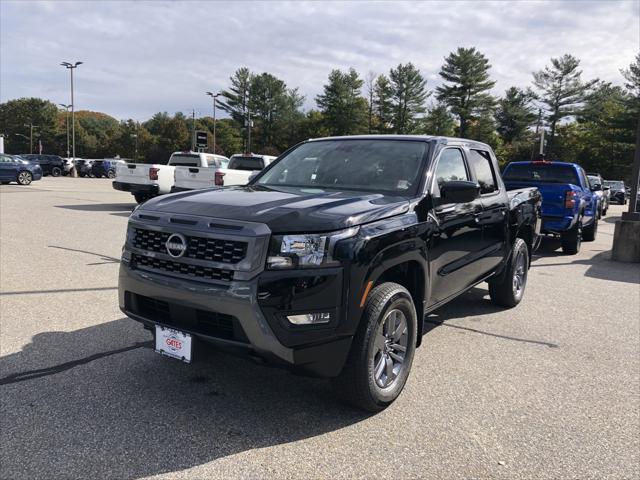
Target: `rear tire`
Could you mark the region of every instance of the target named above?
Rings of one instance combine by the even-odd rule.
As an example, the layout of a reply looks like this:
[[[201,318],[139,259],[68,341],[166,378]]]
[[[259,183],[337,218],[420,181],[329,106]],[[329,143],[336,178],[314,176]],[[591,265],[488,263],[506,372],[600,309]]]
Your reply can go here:
[[[116,176],[116,172],[112,170],[109,170],[107,173],[107,177],[110,179],[114,179]]]
[[[594,220],[589,226],[583,228],[583,240],[589,242],[594,241],[596,238],[598,226],[598,221],[599,220],[595,219]]]
[[[18,173],[17,178],[17,183],[24,186],[28,185],[32,182],[33,178],[33,175],[28,171],[22,171]]]
[[[58,177],[61,176],[62,172],[61,168],[59,167],[53,167],[51,171],[51,175],[54,177]]]
[[[576,254],[579,252],[582,240],[582,217],[580,217],[575,225],[569,231],[562,233],[561,237],[561,241],[563,252],[570,255]]]
[[[389,406],[401,393],[409,375],[416,345],[417,325],[416,311],[410,293],[399,284],[388,282],[377,286],[371,291],[357,332],[354,338],[347,361],[340,375],[332,380],[332,385],[336,394],[346,402],[365,411],[378,412]]]
[[[489,291],[492,302],[503,307],[512,308],[519,304],[523,297],[526,284],[529,265],[529,251],[526,242],[520,238],[516,238],[511,256],[504,272],[495,279],[489,280]]]

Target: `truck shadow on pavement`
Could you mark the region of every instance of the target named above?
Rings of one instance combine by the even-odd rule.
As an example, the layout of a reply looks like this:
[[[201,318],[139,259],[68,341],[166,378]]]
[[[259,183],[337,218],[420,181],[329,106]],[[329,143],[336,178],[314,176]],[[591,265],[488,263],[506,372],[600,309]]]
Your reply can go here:
[[[137,204],[121,203],[110,203],[112,204],[94,203],[96,204],[72,205],[56,205],[56,208],[59,208],[71,210],[93,212],[106,212],[114,216],[129,217],[136,205]]]
[[[640,269],[638,264],[619,262],[611,260],[611,250],[600,251],[589,258],[581,258],[576,256],[559,254],[556,249],[560,247],[560,242],[553,239],[545,239],[533,258],[531,268],[564,266],[577,265],[584,265],[589,266],[584,274],[587,277],[612,281],[640,284]],[[549,261],[552,257],[560,258],[564,261],[557,262]],[[589,244],[583,244],[585,250]]]
[[[326,381],[295,376],[287,371],[265,367],[244,359],[213,352],[189,365],[158,355],[152,351],[151,335],[131,320],[124,318],[71,332],[49,332],[38,334],[21,351],[0,358],[0,398],[3,413],[0,422],[0,460],[3,478],[136,478],[186,469],[241,452],[292,442],[343,428],[366,419],[368,415],[338,403]]]

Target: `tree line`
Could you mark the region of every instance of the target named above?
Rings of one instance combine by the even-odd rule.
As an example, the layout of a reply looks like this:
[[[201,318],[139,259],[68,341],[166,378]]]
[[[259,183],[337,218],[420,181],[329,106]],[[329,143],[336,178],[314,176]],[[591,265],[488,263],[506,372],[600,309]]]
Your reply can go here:
[[[553,59],[541,70],[533,73],[529,87],[509,87],[501,98],[491,94],[495,83],[491,76],[491,64],[484,54],[473,48],[458,48],[447,56],[439,72],[442,83],[431,90],[424,75],[413,63],[400,64],[385,73],[362,75],[353,68],[331,70],[321,93],[315,97],[315,108],[303,111],[305,96],[272,74],[251,72],[248,68],[239,68],[230,78],[228,87],[220,92],[216,105],[230,117],[216,120],[216,153],[229,155],[249,150],[266,154],[278,154],[305,139],[331,135],[378,134],[425,134],[464,137],[488,143],[493,147],[501,163],[534,158],[537,154],[539,134],[544,129],[546,136],[545,151],[547,158],[580,163],[588,170],[599,171],[606,178],[630,178],[636,128],[640,114],[640,52],[629,67],[620,72],[624,87],[595,79],[583,79],[579,59],[567,54]],[[209,116],[194,119],[183,113],[160,112],[141,124],[131,119],[119,121],[103,112],[76,111],[76,155],[87,158],[119,156],[147,162],[166,162],[171,152],[191,148],[193,130],[213,131],[213,118]],[[7,152],[28,153],[30,125],[34,125],[34,152],[40,140],[46,153],[66,154],[68,112],[49,101],[37,98],[21,98],[0,104],[0,133],[4,134]],[[207,151],[214,151],[211,139]]]

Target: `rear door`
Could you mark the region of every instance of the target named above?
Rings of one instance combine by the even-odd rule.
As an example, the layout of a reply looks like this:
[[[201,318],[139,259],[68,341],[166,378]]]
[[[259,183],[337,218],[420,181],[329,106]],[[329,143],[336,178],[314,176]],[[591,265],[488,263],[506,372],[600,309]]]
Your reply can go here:
[[[485,275],[497,267],[505,257],[507,252],[508,226],[508,212],[509,200],[496,169],[497,164],[489,151],[480,149],[469,149],[467,153],[471,170],[476,180],[480,185],[480,199],[482,211],[477,220],[482,229],[482,247],[481,256],[477,263],[477,275]]]

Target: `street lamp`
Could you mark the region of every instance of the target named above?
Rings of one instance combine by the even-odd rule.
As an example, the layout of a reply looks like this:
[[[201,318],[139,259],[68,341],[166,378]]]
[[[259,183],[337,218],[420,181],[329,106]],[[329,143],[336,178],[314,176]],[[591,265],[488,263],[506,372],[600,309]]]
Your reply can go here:
[[[216,98],[221,95],[220,93],[214,94],[211,92],[206,92],[206,95],[211,96],[213,100],[213,153],[216,154]]]
[[[73,70],[84,62],[77,62],[73,63],[67,62],[62,62],[60,65],[70,70],[71,86],[71,101],[72,123],[72,151],[73,159],[72,164],[71,173],[73,177],[77,177],[77,172],[75,166],[75,159],[76,155],[75,148],[75,117],[74,112],[75,106],[74,99],[73,76]]]
[[[29,127],[30,131],[29,137],[30,147],[30,154],[33,154],[33,129],[38,127],[37,125],[33,125],[32,121],[30,124],[24,124],[25,127]]]
[[[68,105],[64,104],[60,104],[58,105],[66,109],[67,114],[66,115],[66,119],[67,141],[67,145],[66,154],[67,158],[70,158],[70,140],[69,133],[70,135],[69,126],[69,109],[73,106],[70,104]]]

